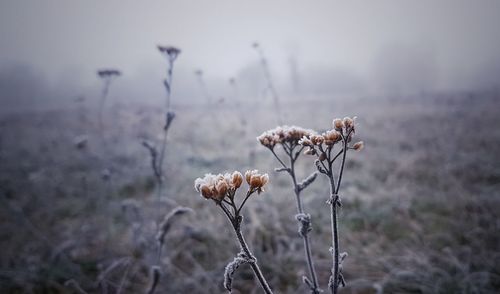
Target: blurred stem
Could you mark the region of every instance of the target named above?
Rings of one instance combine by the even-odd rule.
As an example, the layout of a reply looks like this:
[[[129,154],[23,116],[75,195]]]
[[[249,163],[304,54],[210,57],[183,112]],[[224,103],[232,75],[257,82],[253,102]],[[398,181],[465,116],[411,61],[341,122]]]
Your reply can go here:
[[[104,85],[101,96],[99,107],[98,117],[99,121],[99,130],[101,133],[102,136],[103,126],[103,120],[102,116],[105,103],[106,99],[108,95],[111,79],[107,78],[105,78],[104,81]]]
[[[261,64],[264,72],[264,74],[268,83],[268,89],[270,90],[273,100],[276,112],[278,124],[282,126],[282,119],[281,110],[279,102],[279,97],[275,88],[268,64],[263,51],[261,47],[256,47],[256,51],[258,52],[260,59]]]
[[[163,188],[163,168],[165,152],[166,148],[167,138],[169,128],[165,127],[163,131],[163,135],[161,149],[157,167],[158,167],[158,198],[161,197]],[[171,91],[173,76],[173,60],[169,59],[169,66],[167,72],[167,77],[165,86],[166,94],[166,109],[167,111],[166,116],[167,121],[168,119],[168,114],[170,111],[170,105]]]

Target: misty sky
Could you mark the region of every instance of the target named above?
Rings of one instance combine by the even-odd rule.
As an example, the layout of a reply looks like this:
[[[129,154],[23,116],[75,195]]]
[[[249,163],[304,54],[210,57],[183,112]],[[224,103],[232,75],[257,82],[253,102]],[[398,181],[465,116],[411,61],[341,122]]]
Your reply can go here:
[[[223,78],[229,77],[257,59],[249,44],[257,40],[262,44],[277,73],[285,72],[289,56],[295,56],[301,67],[328,66],[347,69],[361,75],[369,73],[374,64],[374,58],[387,47],[417,48],[431,54],[435,59],[441,75],[446,79],[458,72],[475,72],[493,64],[500,65],[500,0],[481,1],[404,1],[347,1],[253,0],[249,1],[227,0],[164,0],[160,1],[116,0],[112,1],[96,0],[75,1],[61,0],[0,0],[0,66],[20,62],[34,66],[54,81],[74,72],[84,81],[95,81],[95,69],[106,66],[117,67],[132,76],[163,60],[155,49],[155,44],[173,44],[184,50],[178,65],[189,71],[201,67],[207,74]]]

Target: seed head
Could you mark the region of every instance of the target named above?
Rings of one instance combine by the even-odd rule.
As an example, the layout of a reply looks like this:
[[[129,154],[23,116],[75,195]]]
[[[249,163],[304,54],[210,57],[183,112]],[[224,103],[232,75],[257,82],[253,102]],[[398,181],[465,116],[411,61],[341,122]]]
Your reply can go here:
[[[117,77],[121,75],[121,73],[119,70],[113,69],[101,69],[103,70],[98,70],[97,73],[100,78],[108,78]]]
[[[158,45],[157,47],[160,52],[161,53],[167,57],[171,62],[175,61],[175,60],[181,52],[181,50],[175,47],[171,46],[164,46]]]
[[[323,132],[324,142],[325,144],[330,146],[341,140],[341,133],[335,130],[331,130],[324,133]]]
[[[333,120],[333,126],[335,130],[340,131],[341,131],[344,126],[344,124],[342,120],[343,119],[337,118]]]
[[[268,148],[273,149],[276,144],[290,143],[293,144],[299,144],[303,137],[308,137],[316,133],[311,130],[295,126],[284,126],[279,126],[273,129],[264,132],[257,138],[260,143]]]
[[[310,139],[314,145],[320,145],[324,142],[325,138],[321,135],[312,135],[310,138]]]
[[[237,189],[240,187],[243,181],[243,177],[241,173],[237,171],[234,171],[231,177],[231,182],[234,188]]]
[[[354,122],[352,121],[354,120],[349,117],[345,117],[343,120],[343,122],[346,128],[348,128],[352,127]]]
[[[360,141],[356,143],[351,147],[356,151],[359,151],[363,149],[364,147],[364,142],[362,141]]]

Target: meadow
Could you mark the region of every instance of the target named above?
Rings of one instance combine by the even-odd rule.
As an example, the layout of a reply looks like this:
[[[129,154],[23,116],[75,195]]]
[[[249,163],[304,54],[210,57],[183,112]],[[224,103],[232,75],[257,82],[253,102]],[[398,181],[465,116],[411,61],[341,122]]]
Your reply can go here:
[[[174,103],[173,107],[177,114],[169,131],[164,164],[164,188],[159,198],[149,152],[141,143],[161,141],[165,115],[161,107],[111,100],[103,112],[103,125],[99,126],[96,108],[84,100],[69,108],[8,114],[0,118],[0,293],[141,293],[147,291],[151,281],[151,266],[156,264],[158,223],[175,207],[182,206],[193,210],[175,219],[165,238],[156,293],[224,293],[223,280],[224,269],[239,250],[226,219],[213,202],[202,198],[193,186],[193,181],[207,173],[220,173],[255,169],[270,174],[266,192],[255,196],[245,205],[243,233],[274,293],[304,293],[309,291],[301,279],[306,272],[302,241],[297,231],[295,200],[289,177],[274,171],[279,162],[255,139],[263,132],[277,126],[275,107],[269,99],[188,104]],[[280,105],[283,123],[322,131],[330,128],[334,117],[356,116],[356,139],[364,141],[365,148],[360,152],[350,154],[346,162],[339,221],[340,245],[349,255],[342,267],[346,285],[339,293],[497,293],[500,288],[500,140],[500,93],[496,91],[471,91],[387,97],[325,98],[308,95],[299,99],[283,99]],[[302,193],[303,205],[312,218],[311,245],[320,287],[326,292],[331,265],[330,242],[330,214],[327,202],[329,194],[327,179],[320,176]],[[233,293],[263,293],[249,266],[243,265],[234,274]],[[301,179],[316,170],[314,163],[303,155],[297,163],[296,172]]]

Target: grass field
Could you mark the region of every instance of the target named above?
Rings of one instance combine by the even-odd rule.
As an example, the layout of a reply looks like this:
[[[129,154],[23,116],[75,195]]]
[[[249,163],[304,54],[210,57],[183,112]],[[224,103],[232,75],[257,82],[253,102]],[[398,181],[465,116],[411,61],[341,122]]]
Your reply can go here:
[[[148,287],[150,266],[155,263],[157,223],[176,205],[191,207],[195,212],[178,219],[167,237],[162,259],[158,293],[223,293],[223,269],[239,250],[228,223],[212,201],[206,201],[193,188],[193,180],[209,172],[217,173],[254,168],[269,173],[270,181],[267,192],[251,200],[246,207],[243,232],[273,290],[277,293],[304,293],[308,290],[301,280],[306,270],[301,239],[297,232],[294,197],[289,178],[273,171],[279,162],[254,138],[277,125],[271,101],[246,102],[239,105],[227,101],[214,105],[187,105],[174,107],[177,115],[169,132],[165,165],[165,194],[157,198],[149,154],[141,144],[144,139],[156,144],[161,137],[164,116],[159,108],[135,104],[115,104],[104,111],[104,128],[98,129],[96,110],[86,105],[40,112],[26,112],[0,117],[0,293],[79,293],[67,281],[72,280],[88,293],[140,293]],[[366,144],[363,151],[349,154],[341,195],[343,206],[340,212],[340,247],[349,254],[343,268],[347,284],[340,293],[499,293],[500,282],[500,93],[484,92],[427,94],[398,98],[374,97],[323,100],[310,98],[282,103],[285,123],[320,130],[330,129],[334,117],[357,116],[356,136]],[[313,229],[310,235],[321,288],[326,289],[331,265],[328,196],[328,181],[320,176],[303,195],[306,210],[312,215]],[[260,288],[249,267],[243,265],[235,275],[234,293],[260,293]],[[297,165],[301,179],[315,170],[314,164],[303,155]]]

